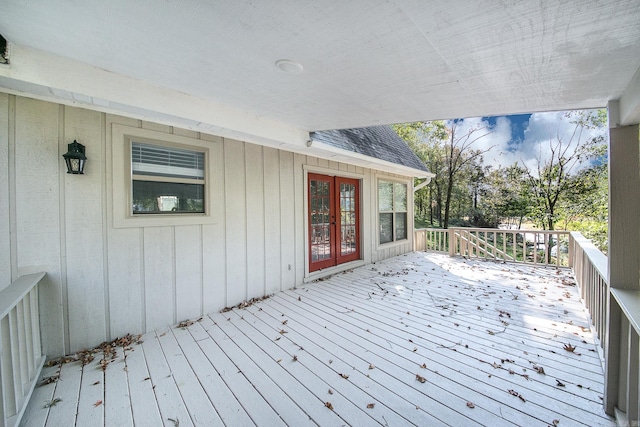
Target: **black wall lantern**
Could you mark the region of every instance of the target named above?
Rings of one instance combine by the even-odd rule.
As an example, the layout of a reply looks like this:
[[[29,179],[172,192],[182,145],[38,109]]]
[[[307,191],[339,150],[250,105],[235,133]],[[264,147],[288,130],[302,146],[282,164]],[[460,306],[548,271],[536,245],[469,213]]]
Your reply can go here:
[[[73,143],[68,144],[68,152],[62,155],[65,160],[67,168],[67,173],[76,174],[83,174],[85,163],[87,159],[85,155],[85,148],[83,144],[79,144],[75,139]]]

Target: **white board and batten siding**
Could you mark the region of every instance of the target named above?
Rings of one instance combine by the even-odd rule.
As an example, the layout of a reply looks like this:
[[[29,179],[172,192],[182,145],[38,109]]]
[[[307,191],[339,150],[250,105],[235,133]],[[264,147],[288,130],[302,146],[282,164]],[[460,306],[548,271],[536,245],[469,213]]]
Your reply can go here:
[[[386,175],[368,169],[154,123],[0,93],[0,167],[0,290],[21,275],[39,271],[47,272],[41,291],[43,352],[51,357],[77,351],[128,333],[142,333],[238,304],[244,300],[269,294],[299,285],[304,281],[307,268],[306,209],[306,171],[311,170],[321,173],[361,177],[362,199],[361,213],[362,242],[361,251],[364,262],[374,262],[410,251],[412,242],[377,246],[377,179]],[[115,227],[114,207],[127,191],[118,184],[113,138],[122,127],[150,132],[159,140],[174,138],[205,145],[209,150],[211,182],[207,194],[212,196],[212,221]],[[84,175],[68,175],[61,156],[74,139],[85,145],[88,159]],[[389,176],[394,179],[410,181],[407,177]],[[412,206],[410,190],[408,204]]]

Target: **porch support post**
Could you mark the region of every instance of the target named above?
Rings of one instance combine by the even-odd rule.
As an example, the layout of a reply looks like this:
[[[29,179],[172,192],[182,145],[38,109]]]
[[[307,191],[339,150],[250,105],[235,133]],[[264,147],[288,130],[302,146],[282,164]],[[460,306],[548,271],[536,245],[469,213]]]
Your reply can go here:
[[[609,230],[608,243],[608,282],[610,289],[640,292],[640,141],[638,124],[620,126],[620,106],[618,101],[611,101],[609,105],[609,150],[608,154],[609,176],[609,213],[608,226]],[[604,407],[607,414],[614,415],[616,406],[625,412],[627,405],[626,392],[626,372],[628,360],[624,344],[628,338],[628,323],[626,323],[620,306],[611,293],[607,292],[608,319],[604,338],[605,350],[605,384]]]
[[[616,119],[610,116],[609,143],[609,240],[609,250],[608,254],[609,266],[609,283],[612,288],[635,290],[640,290],[640,222],[639,218],[640,208],[640,152],[639,129],[638,124],[626,126],[620,126],[611,121]],[[615,108],[610,105],[609,111],[615,115]]]

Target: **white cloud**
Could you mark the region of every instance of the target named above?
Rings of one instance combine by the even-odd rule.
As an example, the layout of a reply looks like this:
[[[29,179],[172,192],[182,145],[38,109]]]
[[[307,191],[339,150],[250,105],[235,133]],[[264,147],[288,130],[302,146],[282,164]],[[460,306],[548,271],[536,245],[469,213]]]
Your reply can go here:
[[[537,159],[540,158],[543,162],[550,157],[549,143],[556,143],[559,137],[565,145],[571,142],[569,153],[573,152],[577,146],[594,137],[606,133],[606,128],[594,129],[583,129],[581,134],[577,132],[574,136],[575,126],[571,120],[565,117],[565,112],[548,112],[544,113],[535,113],[530,116],[528,124],[524,130],[522,140],[512,140],[512,123],[508,117],[498,117],[493,127],[489,127],[489,122],[480,118],[469,118],[458,121],[456,125],[458,135],[463,135],[470,130],[477,127],[483,127],[491,130],[490,134],[475,142],[473,149],[490,150],[483,155],[485,165],[490,165],[496,168],[509,166],[515,163],[526,165],[534,171],[537,167]]]

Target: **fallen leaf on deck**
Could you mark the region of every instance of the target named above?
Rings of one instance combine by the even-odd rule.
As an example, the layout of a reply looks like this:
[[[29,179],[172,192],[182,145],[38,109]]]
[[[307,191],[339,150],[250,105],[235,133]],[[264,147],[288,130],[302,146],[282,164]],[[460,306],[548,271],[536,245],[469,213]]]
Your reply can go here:
[[[510,389],[507,391],[512,395],[517,397],[523,401],[523,402],[527,402],[526,401],[522,395],[514,390]]]
[[[369,409],[373,409],[375,405],[374,403],[369,403],[368,405],[367,403],[367,408]]]
[[[331,396],[333,393],[334,392],[330,389],[329,388],[328,392]]]
[[[100,381],[97,381],[92,384],[92,385],[96,385],[100,384]]]
[[[552,423],[554,427],[555,426],[558,426],[560,422],[558,419],[554,419]]]
[[[374,364],[370,364],[369,367],[370,370],[375,369],[375,365]]]
[[[534,366],[533,369],[540,374],[545,374],[544,368],[540,366]]]
[[[418,374],[416,374],[416,380],[417,380],[422,383],[425,383],[426,381],[426,379]]]
[[[172,422],[174,425],[174,427],[179,427],[179,420],[178,418],[174,419],[168,418],[167,420]]]
[[[468,401],[466,404],[467,407],[471,408],[475,408],[475,406],[472,402]]]
[[[96,401],[93,405],[94,407],[98,407],[98,406],[102,405],[103,401],[101,400]]]
[[[576,346],[572,346],[569,342],[569,344],[564,344],[563,348],[567,351],[573,353],[577,347]]]
[[[282,328],[279,332],[280,334],[284,334],[288,332],[283,329]]]
[[[62,399],[60,398],[54,398],[54,399],[48,402],[47,401],[43,407],[44,408],[49,408],[56,405],[58,403],[62,401]]]
[[[342,378],[347,379],[349,378],[349,375],[342,373],[339,374]]]
[[[426,369],[427,368],[426,363],[422,363],[424,364],[420,365],[421,368]]]
[[[292,359],[294,362],[298,360],[297,355],[294,355]]]
[[[286,325],[288,321],[287,319],[286,319],[282,321],[282,325]]]
[[[333,407],[331,403],[327,401],[325,404],[325,407],[330,408],[328,409],[333,410]]]
[[[555,384],[559,387],[565,387],[565,384],[559,380],[557,378],[556,380],[557,384]]]

